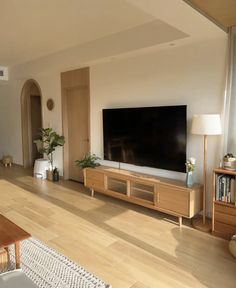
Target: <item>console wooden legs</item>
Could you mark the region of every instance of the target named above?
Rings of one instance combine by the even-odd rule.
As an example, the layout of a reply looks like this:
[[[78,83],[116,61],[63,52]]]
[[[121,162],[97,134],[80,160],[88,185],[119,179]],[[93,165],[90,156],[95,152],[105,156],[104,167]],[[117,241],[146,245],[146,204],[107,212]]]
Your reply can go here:
[[[182,224],[182,217],[180,215],[179,220],[179,225],[181,228]]]
[[[16,265],[16,269],[19,269],[20,267],[20,244],[21,243],[17,242],[15,244],[15,253]]]
[[[94,197],[94,189],[91,189],[91,197]]]

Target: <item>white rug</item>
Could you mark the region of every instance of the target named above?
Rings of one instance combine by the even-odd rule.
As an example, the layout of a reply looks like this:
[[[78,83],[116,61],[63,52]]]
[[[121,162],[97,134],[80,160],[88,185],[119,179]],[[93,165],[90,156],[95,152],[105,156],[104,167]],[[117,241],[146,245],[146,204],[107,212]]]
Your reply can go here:
[[[50,248],[38,240],[31,238],[21,242],[21,268],[25,273],[38,287],[43,288],[111,288],[111,286],[105,283],[92,274],[88,272],[82,267],[73,262],[61,254]],[[10,255],[11,263],[9,267],[10,270],[14,269],[15,262],[14,245],[10,249]]]

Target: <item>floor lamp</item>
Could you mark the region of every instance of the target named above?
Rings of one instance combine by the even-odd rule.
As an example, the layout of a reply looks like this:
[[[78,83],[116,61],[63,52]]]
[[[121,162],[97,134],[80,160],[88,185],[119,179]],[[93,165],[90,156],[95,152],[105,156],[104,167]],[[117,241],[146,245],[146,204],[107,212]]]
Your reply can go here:
[[[200,230],[202,231],[209,232],[211,229],[211,222],[206,217],[206,199],[207,177],[207,144],[208,136],[213,135],[219,135],[222,133],[221,128],[221,124],[220,115],[216,114],[203,114],[201,115],[195,115],[193,118],[191,132],[193,134],[202,135],[204,138],[204,159],[203,182],[203,214],[202,218],[195,218],[192,223],[195,228]]]

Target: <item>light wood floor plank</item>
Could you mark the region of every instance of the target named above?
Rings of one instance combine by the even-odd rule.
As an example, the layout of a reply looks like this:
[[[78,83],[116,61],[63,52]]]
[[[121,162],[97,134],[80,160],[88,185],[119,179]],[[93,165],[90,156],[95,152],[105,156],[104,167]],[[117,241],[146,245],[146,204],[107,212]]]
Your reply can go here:
[[[183,227],[179,228],[174,217],[153,211],[95,193],[95,198],[90,198],[90,192],[79,183],[67,181],[62,181],[54,183],[33,178],[28,171],[16,166],[5,168],[0,165],[0,212],[14,222],[19,225],[34,236],[78,263],[107,282],[112,284],[112,288],[188,288],[236,288],[236,260],[228,253],[228,241],[192,229],[189,221],[185,219]]]
[[[138,282],[137,282],[130,288],[151,288],[147,286],[142,283]]]

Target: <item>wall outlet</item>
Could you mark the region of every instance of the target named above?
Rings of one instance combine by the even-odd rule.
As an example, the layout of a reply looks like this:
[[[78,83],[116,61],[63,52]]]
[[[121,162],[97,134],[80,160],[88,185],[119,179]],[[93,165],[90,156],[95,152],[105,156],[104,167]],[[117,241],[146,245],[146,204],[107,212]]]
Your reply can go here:
[[[0,80],[3,80],[7,81],[8,79],[8,67],[6,67],[0,66]]]

